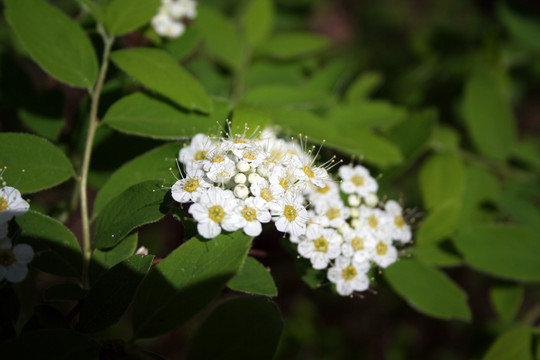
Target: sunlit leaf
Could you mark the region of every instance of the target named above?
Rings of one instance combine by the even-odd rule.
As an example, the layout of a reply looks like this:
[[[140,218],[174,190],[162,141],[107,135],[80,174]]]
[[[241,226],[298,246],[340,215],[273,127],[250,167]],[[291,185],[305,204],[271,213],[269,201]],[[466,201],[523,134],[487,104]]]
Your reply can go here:
[[[246,8],[242,17],[242,21],[246,38],[249,44],[253,47],[255,47],[263,42],[268,36],[272,30],[274,19],[274,9],[272,0],[250,0]]]
[[[134,30],[148,23],[154,15],[156,15],[161,4],[160,0],[113,0],[107,5],[105,13],[105,24],[110,35],[116,36],[121,35]]]
[[[524,290],[523,285],[519,284],[512,284],[508,283],[493,286],[490,290],[490,296],[491,302],[499,318],[503,321],[510,322],[514,319],[518,312],[523,300]]]
[[[529,327],[524,326],[515,328],[504,333],[497,338],[483,358],[483,360],[505,360],[509,359],[516,360],[533,360],[533,357],[531,349],[533,330]]]
[[[269,38],[259,49],[260,54],[263,55],[283,59],[287,59],[301,56],[305,56],[325,50],[331,45],[328,39],[322,36],[304,32],[292,32],[290,33],[283,33],[277,34]]]
[[[277,296],[277,290],[270,272],[260,263],[255,259],[251,257],[247,257],[241,269],[227,284],[230,289],[246,293],[270,296]]]

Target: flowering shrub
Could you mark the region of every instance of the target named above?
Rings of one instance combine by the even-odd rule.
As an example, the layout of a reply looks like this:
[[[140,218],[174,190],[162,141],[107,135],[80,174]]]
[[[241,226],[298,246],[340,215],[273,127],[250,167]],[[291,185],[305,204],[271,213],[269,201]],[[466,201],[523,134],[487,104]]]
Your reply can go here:
[[[537,355],[540,264],[538,189],[540,148],[534,119],[538,66],[534,64],[540,40],[537,19],[519,10],[519,3],[480,6],[474,2],[440,2],[422,7],[384,2],[260,0],[201,2],[190,0],[4,0],[4,21],[0,26],[0,96],[3,105],[0,129],[0,359],[157,359],[438,358],[531,359]],[[490,24],[488,33],[473,24]]]

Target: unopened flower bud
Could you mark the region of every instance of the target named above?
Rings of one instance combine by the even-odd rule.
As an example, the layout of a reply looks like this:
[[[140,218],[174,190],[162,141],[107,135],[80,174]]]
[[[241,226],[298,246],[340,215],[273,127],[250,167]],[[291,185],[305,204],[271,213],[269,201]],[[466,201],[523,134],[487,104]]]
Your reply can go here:
[[[353,219],[351,222],[352,227],[356,229],[360,228],[361,226],[362,225],[360,220],[358,219]]]
[[[250,170],[251,169],[250,164],[243,160],[240,160],[237,164],[236,166],[238,170],[238,171],[242,172],[246,172]]]
[[[255,184],[259,183],[259,182],[264,179],[258,174],[256,173],[250,173],[248,177],[248,182],[251,184]]]
[[[237,198],[244,199],[249,195],[249,190],[245,185],[241,184],[237,185],[236,185],[233,191],[233,193]]]
[[[368,195],[365,199],[367,205],[371,207],[373,207],[377,206],[379,200],[378,199],[377,195],[373,193],[369,194]]]
[[[360,205],[360,198],[358,195],[354,194],[350,195],[349,194],[348,201],[349,205],[353,207],[356,207]]]
[[[247,179],[246,175],[242,173],[238,173],[234,178],[234,182],[237,184],[243,184],[245,183]]]
[[[146,255],[144,256],[148,255],[148,249],[146,247],[142,246],[140,247],[136,250],[135,255]]]
[[[351,208],[350,210],[350,214],[352,218],[358,218],[360,216],[360,212],[359,208]]]

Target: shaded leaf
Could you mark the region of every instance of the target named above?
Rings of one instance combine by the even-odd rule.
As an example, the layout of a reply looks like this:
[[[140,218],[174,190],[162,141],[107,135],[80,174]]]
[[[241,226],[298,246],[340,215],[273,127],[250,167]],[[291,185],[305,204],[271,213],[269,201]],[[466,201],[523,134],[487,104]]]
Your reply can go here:
[[[435,243],[419,246],[414,248],[414,256],[423,262],[428,264],[435,265],[441,267],[445,267],[456,266],[461,265],[463,261],[459,255],[449,251],[443,247],[440,243]]]
[[[87,291],[81,288],[80,284],[74,283],[65,283],[50,287],[45,291],[44,298],[47,301],[70,301],[83,299],[87,295]]]
[[[133,312],[134,336],[138,338],[143,338],[156,336],[171,330],[193,316],[214,299],[225,285],[240,269],[251,243],[251,238],[247,237],[239,231],[229,235],[221,235],[209,241],[202,241],[197,238],[193,238],[176,249],[156,266],[152,268],[148,275],[141,284],[134,299]]]
[[[434,268],[413,259],[401,259],[384,270],[384,275],[394,290],[412,306],[418,310],[428,315],[447,320],[454,319],[469,321],[471,317],[466,295],[460,288],[443,273]]]
[[[329,121],[335,122],[341,127],[363,127],[386,130],[404,120],[407,114],[404,109],[393,105],[387,102],[378,100],[379,101],[367,101],[359,102],[332,108],[327,115]]]
[[[461,204],[459,200],[453,199],[437,205],[431,210],[425,219],[423,219],[418,229],[416,242],[419,247],[429,244],[437,243],[453,234],[454,230],[456,230],[459,216],[460,216]]]
[[[161,219],[168,211],[168,203],[172,202],[169,195],[169,191],[160,187],[160,182],[151,180],[131,186],[108,204],[104,208],[97,220],[95,232],[94,246],[99,249],[106,249],[114,246],[132,231],[136,228],[142,225],[155,222]]]
[[[124,313],[131,302],[138,286],[150,268],[154,256],[150,255],[135,255],[116,265],[106,272],[96,283],[90,291],[81,309],[79,321],[77,328],[84,332],[96,332],[106,328],[112,325],[118,321]]]
[[[383,81],[383,77],[380,73],[376,72],[367,72],[360,74],[348,88],[345,97],[348,102],[352,102],[363,99],[367,98],[373,92],[381,85]]]
[[[24,216],[16,217],[16,222],[22,228],[21,237],[21,242],[30,244],[33,248],[35,253],[31,266],[56,275],[80,277],[82,269],[82,256],[81,249],[78,242],[73,233],[57,220],[32,210],[29,210]]]
[[[259,47],[259,54],[282,59],[286,59],[308,55],[325,50],[331,45],[328,39],[322,36],[304,32],[291,32],[289,33],[283,33],[275,35],[266,40],[264,44]]]
[[[20,41],[31,56],[45,71],[61,81],[73,86],[92,89],[98,74],[98,64],[95,52],[90,41],[78,24],[72,20],[60,10],[43,0],[5,0],[6,9],[5,16]]]
[[[531,350],[533,332],[531,328],[527,327],[519,327],[504,333],[497,338],[483,358],[483,360],[505,360],[509,359],[516,360],[533,360],[533,356]]]
[[[138,240],[138,232],[134,232],[127,236],[113,247],[105,250],[96,249],[92,255],[90,266],[89,275],[92,284],[96,280],[106,271],[117,264],[126,259],[134,254],[137,248]]]
[[[27,128],[35,133],[48,139],[54,141],[58,136],[60,132],[63,125],[64,119],[61,117],[52,117],[35,114],[25,109],[20,109],[18,112],[18,116],[21,120],[22,124]]]
[[[518,40],[536,50],[540,50],[540,28],[539,19],[537,19],[519,14],[506,5],[502,0],[497,3],[497,14],[509,32]]]
[[[475,269],[503,278],[530,281],[540,281],[540,261],[537,255],[540,251],[540,242],[537,234],[529,228],[520,225],[506,224],[493,225],[485,224],[479,224],[470,227],[459,233],[454,242],[468,264]]]
[[[17,189],[22,193],[30,193],[49,188],[59,184],[74,176],[73,168],[70,162],[63,152],[48,141],[35,135],[19,133],[0,133],[0,169],[7,166],[7,171],[4,172],[3,179],[10,185],[17,184]]]
[[[260,295],[273,296],[277,296],[277,289],[270,273],[262,264],[252,257],[247,257],[241,269],[227,284],[230,289],[247,293]]]
[[[247,5],[242,18],[242,22],[246,38],[250,46],[255,47],[263,42],[268,36],[272,30],[274,19],[274,8],[272,0],[251,0]]]
[[[231,359],[251,359],[270,360],[274,357],[279,341],[283,325],[277,306],[266,298],[260,297],[240,297],[221,303],[207,318],[197,330],[191,339],[187,358],[191,360],[204,359],[222,360]],[[212,339],[212,346],[208,346],[208,339]]]
[[[524,290],[523,285],[519,284],[502,284],[493,286],[490,290],[490,296],[491,302],[500,320],[507,322],[513,321],[518,312],[523,300]]]
[[[437,112],[433,109],[427,109],[411,115],[404,121],[398,124],[389,131],[388,135],[388,139],[399,148],[404,158],[410,160],[414,159],[424,150],[425,150],[434,132],[437,116]]]
[[[148,23],[154,15],[156,15],[161,4],[160,0],[113,0],[107,5],[105,13],[105,24],[110,35],[115,36],[124,34],[134,30]]]
[[[181,67],[172,56],[165,51],[157,49],[143,48],[130,48],[132,49],[119,50],[112,53],[111,58],[115,63],[120,68],[149,88],[170,99],[179,105],[191,110],[195,109],[205,112],[209,112],[213,109],[210,99],[197,79]]]

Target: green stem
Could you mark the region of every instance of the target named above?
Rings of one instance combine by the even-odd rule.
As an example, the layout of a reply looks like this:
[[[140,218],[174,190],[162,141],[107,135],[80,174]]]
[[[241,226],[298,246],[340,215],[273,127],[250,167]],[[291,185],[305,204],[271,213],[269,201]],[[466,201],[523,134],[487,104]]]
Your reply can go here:
[[[111,48],[114,41],[114,37],[109,37],[102,26],[98,24],[98,31],[101,35],[104,42],[104,49],[101,67],[96,84],[91,94],[92,99],[90,116],[83,161],[82,165],[80,181],[80,199],[83,239],[83,262],[82,281],[84,288],[89,288],[88,269],[92,254],[90,228],[90,221],[88,209],[87,186],[88,176],[90,164],[92,149],[96,130],[99,124],[98,113],[101,91],[108,67],[109,57]]]
[[[242,98],[244,90],[245,84],[245,73],[251,61],[251,55],[252,51],[249,47],[245,49],[242,60],[239,66],[236,70],[234,75],[232,92],[231,96],[234,106]]]

